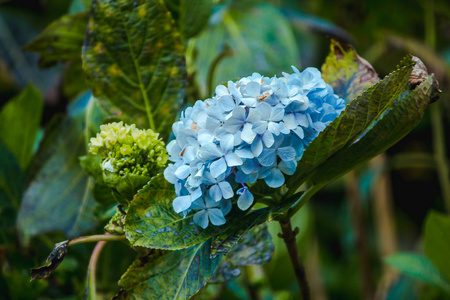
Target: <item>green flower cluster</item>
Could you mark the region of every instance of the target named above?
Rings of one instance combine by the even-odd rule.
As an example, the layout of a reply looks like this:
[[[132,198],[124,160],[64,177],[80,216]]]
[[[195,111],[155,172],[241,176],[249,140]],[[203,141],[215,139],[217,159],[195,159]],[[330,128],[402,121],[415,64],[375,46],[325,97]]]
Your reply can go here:
[[[91,138],[89,146],[89,151],[103,159],[102,168],[104,173],[112,173],[116,175],[123,176],[130,174],[145,176],[153,176],[159,169],[163,168],[167,165],[168,157],[164,142],[158,138],[159,134],[149,129],[145,130],[138,129],[134,124],[130,125],[123,124],[123,122],[115,122],[100,126],[101,131],[95,138]]]

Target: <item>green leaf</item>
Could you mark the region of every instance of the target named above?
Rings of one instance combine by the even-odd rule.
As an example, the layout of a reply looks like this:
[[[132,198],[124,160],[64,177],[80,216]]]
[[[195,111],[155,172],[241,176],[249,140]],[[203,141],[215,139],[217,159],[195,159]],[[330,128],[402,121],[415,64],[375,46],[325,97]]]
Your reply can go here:
[[[193,37],[199,33],[208,23],[209,18],[214,4],[214,0],[165,0],[164,2],[176,21],[177,26],[182,36],[186,39]]]
[[[146,176],[138,175],[129,173],[121,178],[117,184],[116,189],[119,194],[126,199],[126,200],[131,201],[138,191],[142,188],[149,182],[151,178]]]
[[[427,256],[448,281],[450,281],[450,256],[448,255],[450,252],[450,217],[446,215],[432,211],[426,217],[424,229],[424,249]]]
[[[196,52],[196,57],[194,61],[197,76],[196,80],[200,87],[203,95],[209,96],[207,86],[209,69],[212,63],[223,50],[226,43],[236,55],[223,59],[214,72],[213,86],[232,79],[250,75],[254,72],[258,72],[264,75],[271,76],[279,74],[281,70],[291,70],[291,65],[299,66],[299,53],[293,32],[289,24],[277,8],[267,4],[258,4],[246,9],[223,7],[214,13],[215,23],[207,27],[194,41]]]
[[[345,110],[314,139],[308,146],[298,164],[297,170],[294,175],[287,180],[287,186],[294,191],[307,177],[311,175],[312,171],[325,162],[334,154],[346,146],[354,142],[371,124],[376,119],[394,102],[403,91],[407,89],[407,83],[413,67],[412,59],[409,59],[410,64],[402,67],[387,76],[382,80],[368,89],[348,105]]]
[[[265,264],[271,260],[274,250],[274,246],[272,242],[272,238],[265,223],[250,229],[239,241],[236,246],[231,249],[226,255],[236,266],[244,266],[261,264]]]
[[[3,108],[0,113],[0,139],[14,155],[24,171],[26,169],[33,155],[33,148],[39,128],[43,106],[43,101],[39,92],[30,83],[19,95],[9,101]]]
[[[88,22],[89,12],[80,12],[78,13],[63,16],[59,19],[51,23],[40,35],[30,42],[24,47],[25,50],[39,53],[40,55],[39,65],[42,67],[48,67],[59,61],[73,60],[81,58],[81,52]]]
[[[88,26],[88,30],[83,53],[83,67],[94,95],[102,102],[111,102],[123,111],[130,119],[134,123],[140,124],[144,123],[156,132],[168,135],[175,115],[176,108],[183,98],[186,78],[184,51],[180,36],[175,27],[173,21],[162,0],[138,0],[134,1],[102,0],[94,0],[92,4],[92,15]]]
[[[126,236],[133,246],[140,246],[152,248],[176,250],[190,247],[203,242],[208,239],[219,234],[224,226],[208,226],[205,230],[193,223],[193,213],[183,218],[173,210],[172,203],[176,196],[173,185],[167,182],[161,173],[151,179],[148,185],[141,189],[131,203],[129,207],[125,221],[125,226]]]
[[[215,256],[221,254],[227,255],[227,254],[239,241],[244,236],[255,226],[264,223],[267,219],[270,213],[270,208],[263,208],[250,213],[241,220],[239,222],[229,223],[228,227],[224,230],[221,233],[214,242],[211,248],[211,256]]]
[[[433,84],[434,76],[429,76],[426,80],[412,91],[407,92],[392,105],[384,116],[376,121],[375,125],[362,137],[358,141],[346,148],[344,148],[328,159],[327,163],[320,166],[314,171],[311,177],[314,182],[327,182],[347,172],[351,169],[384,151],[396,143],[411,131],[420,121],[430,101],[430,97],[434,89]]]
[[[332,39],[330,47],[330,52],[321,68],[323,79],[333,87],[335,93],[340,97],[344,99],[349,103],[371,86],[379,81],[378,75],[370,64],[359,56],[354,49],[348,46],[341,45],[336,41]]]
[[[101,165],[102,163],[102,159],[98,156],[90,154],[87,155],[79,157],[80,165],[84,172],[89,175],[94,177],[97,181],[103,181],[102,178],[102,169]]]
[[[449,293],[450,293],[450,283],[446,281],[433,264],[429,261],[427,257],[418,254],[408,253],[400,253],[391,256],[385,259],[385,262],[390,265],[391,265],[405,274],[411,277],[425,282],[429,284],[437,287]]]
[[[89,128],[93,125],[91,109],[91,100],[84,112],[80,107],[86,99],[81,98],[69,109],[73,113],[79,112],[79,115],[70,115],[60,122],[53,122],[50,126],[45,135],[35,160],[35,164],[31,168],[35,173],[24,195],[21,207],[18,215],[17,226],[21,239],[26,244],[32,236],[51,231],[62,230],[70,237],[78,235],[94,226],[95,222],[93,217],[94,201],[92,195],[92,190],[94,183],[94,179],[87,176],[79,165],[79,156],[85,155],[87,151],[87,143],[91,134]]]
[[[240,238],[232,249],[228,249],[229,251],[223,256],[211,281],[211,283],[219,283],[228,282],[239,276],[241,272],[238,266],[244,266],[261,264],[265,264],[271,260],[274,250],[274,246],[266,224],[261,224],[250,229]],[[214,243],[211,247],[212,253],[214,250]],[[213,253],[211,257],[215,257]]]
[[[187,249],[171,252],[148,262],[147,263],[145,258],[136,260],[122,277],[118,284],[124,288],[123,298],[128,299],[134,299],[144,297],[148,299],[188,299],[199,291],[210,279],[219,263],[220,257],[211,259],[209,253],[211,242],[209,239],[203,243]]]
[[[25,185],[25,177],[20,167],[13,154],[8,150],[4,144],[0,140],[0,218],[2,226],[0,227],[4,228],[11,225],[10,219],[9,220],[10,214],[6,213],[8,208],[12,208],[16,212],[19,208],[22,195]],[[13,213],[14,217],[15,213]]]

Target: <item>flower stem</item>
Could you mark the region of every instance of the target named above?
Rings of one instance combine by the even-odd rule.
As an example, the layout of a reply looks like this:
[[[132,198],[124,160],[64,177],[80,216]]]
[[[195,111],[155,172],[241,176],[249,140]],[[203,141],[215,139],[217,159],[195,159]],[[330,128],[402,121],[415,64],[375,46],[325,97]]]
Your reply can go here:
[[[290,219],[286,220],[280,221],[280,224],[282,232],[281,236],[283,239],[287,248],[297,281],[299,287],[302,300],[310,300],[311,298],[310,290],[304,266],[299,252],[297,246],[295,237],[296,233],[292,229],[291,223]]]
[[[450,173],[446,156],[446,151],[445,134],[443,124],[443,110],[441,109],[441,105],[439,102],[434,104],[430,107],[434,157],[436,162],[438,177],[440,183],[444,204],[448,213],[450,213]],[[426,1],[425,8],[425,41],[428,47],[434,50],[436,43],[435,15],[434,12],[434,0]]]
[[[124,235],[102,234],[104,235],[98,235],[84,236],[73,239],[68,241],[68,246],[72,246],[77,244],[81,244],[90,242],[111,241],[119,241],[124,240],[126,239],[125,235]]]
[[[96,300],[96,267],[100,253],[105,245],[107,241],[102,241],[98,242],[93,251],[90,259],[89,266],[89,299],[92,300]]]

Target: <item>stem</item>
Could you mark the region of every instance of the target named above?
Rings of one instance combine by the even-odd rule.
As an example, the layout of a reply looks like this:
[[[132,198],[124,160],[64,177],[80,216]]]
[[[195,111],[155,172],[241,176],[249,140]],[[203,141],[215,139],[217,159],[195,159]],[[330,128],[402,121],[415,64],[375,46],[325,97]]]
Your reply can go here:
[[[307,201],[323,187],[328,183],[322,183],[320,184],[314,185],[312,186],[302,194],[300,198],[296,201],[288,211],[286,215],[283,219],[285,221],[290,219],[303,205],[307,203]],[[289,193],[285,194],[289,196]]]
[[[68,246],[71,246],[90,242],[111,241],[118,241],[125,240],[127,236],[123,235],[103,234],[105,235],[98,235],[84,236],[69,240]]]
[[[208,70],[208,76],[207,80],[208,94],[210,96],[214,93],[213,86],[214,73],[219,63],[225,58],[233,55],[234,53],[230,47],[226,44],[225,44],[222,50],[219,54],[213,61],[210,66]]]
[[[450,213],[450,180],[448,164],[446,156],[446,152],[445,135],[443,125],[443,111],[441,108],[440,102],[436,103],[430,108],[433,144],[433,150],[437,168],[438,176],[442,192],[443,199],[448,213]],[[434,50],[436,41],[435,21],[434,12],[434,0],[426,1],[425,8],[425,42],[430,48]]]
[[[256,285],[255,284],[254,271],[253,266],[246,266],[244,269],[244,281],[246,288],[251,300],[262,300],[262,298]]]
[[[360,268],[363,291],[363,299],[373,299],[373,288],[371,278],[371,269],[366,228],[364,220],[363,211],[361,204],[362,200],[359,191],[355,171],[350,171],[347,176],[346,185],[347,196],[350,208],[351,222],[355,233],[356,239],[355,243],[357,253],[360,264]]]
[[[92,300],[96,300],[96,267],[100,253],[105,245],[107,241],[102,241],[98,242],[93,251],[90,259],[89,266],[89,299]]]
[[[290,220],[286,220],[280,221],[280,225],[282,230],[282,234],[281,236],[283,239],[287,248],[297,281],[299,287],[302,300],[310,300],[311,296],[308,281],[306,275],[305,268],[302,262],[301,257],[296,244],[296,239],[295,237],[296,233],[292,229]]]

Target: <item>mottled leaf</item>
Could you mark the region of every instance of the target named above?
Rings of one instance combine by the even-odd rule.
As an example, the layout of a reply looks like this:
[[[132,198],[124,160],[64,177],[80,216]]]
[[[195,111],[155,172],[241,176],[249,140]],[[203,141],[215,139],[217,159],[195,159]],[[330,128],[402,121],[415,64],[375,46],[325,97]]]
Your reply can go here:
[[[120,179],[115,188],[120,195],[125,199],[129,201],[131,201],[138,191],[150,181],[150,177],[140,175],[132,174],[130,173],[120,178]]]
[[[271,260],[274,250],[274,246],[272,242],[272,238],[265,223],[250,229],[228,253],[227,256],[236,266],[242,266],[264,264]]]
[[[26,169],[33,155],[33,148],[39,128],[43,106],[42,96],[30,83],[19,95],[9,101],[2,109],[0,113],[0,139],[15,156],[22,169]]]
[[[183,98],[186,78],[184,52],[180,36],[176,29],[173,21],[162,0],[111,1],[103,0],[92,0],[91,17],[89,22],[87,36],[83,49],[83,67],[94,95],[102,102],[110,102],[117,106],[135,123],[144,123],[155,131],[166,135],[171,127],[177,106]]]
[[[378,76],[374,69],[367,61],[360,57],[352,47],[339,44],[336,40],[331,40],[330,52],[321,68],[323,79],[333,87],[335,93],[340,97],[344,99],[349,103],[371,86],[379,81]]]
[[[437,287],[449,293],[450,293],[450,283],[446,281],[443,277],[427,257],[418,254],[408,253],[400,253],[391,256],[384,260],[386,263],[401,271],[403,273],[411,277],[422,281]]]
[[[167,7],[170,11],[175,20],[180,33],[186,39],[193,37],[199,33],[208,23],[209,18],[214,4],[214,0],[164,0]]]
[[[40,35],[26,45],[23,49],[30,51],[39,53],[40,55],[39,65],[42,67],[47,67],[52,65],[58,61],[73,60],[80,58],[87,25],[89,16],[88,12],[80,12],[78,13],[63,16],[49,25]]]
[[[304,153],[302,158],[299,162],[296,173],[287,180],[287,184],[290,189],[295,190],[311,172],[326,161],[339,150],[355,141],[371,124],[377,118],[384,113],[407,87],[408,80],[413,66],[411,59],[404,61],[405,65],[390,74],[367,90],[348,105],[345,110],[330,124],[309,144]]]
[[[152,248],[176,250],[191,247],[219,234],[233,219],[228,217],[228,223],[222,226],[208,226],[205,230],[194,224],[192,213],[184,218],[175,212],[173,208],[172,203],[176,196],[173,185],[167,182],[161,174],[152,178],[148,185],[141,189],[131,203],[129,207],[125,221],[125,229],[128,240],[135,246],[140,246]]]
[[[427,256],[448,281],[450,282],[450,256],[448,255],[450,252],[450,217],[446,215],[432,211],[431,210],[426,219],[424,229],[424,249]]]
[[[92,133],[89,128],[94,126],[94,114],[83,110],[89,97],[84,97],[75,102],[70,109],[71,114],[59,122],[53,122],[46,132],[40,148],[31,169],[33,170],[33,177],[24,195],[21,207],[18,215],[17,226],[23,242],[27,243],[32,236],[46,232],[59,230],[63,231],[69,236],[75,236],[91,228],[96,224],[93,215],[94,201],[92,197],[92,191],[94,180],[85,174],[79,164],[79,156],[85,155],[87,151],[87,143]],[[89,102],[88,107],[93,103]]]
[[[434,88],[434,76],[430,76],[412,92],[407,91],[390,107],[385,115],[378,119],[371,129],[350,146],[342,149],[329,158],[326,164],[319,166],[314,172],[311,177],[314,182],[327,182],[347,172],[351,169],[377,155],[384,151],[396,143],[412,130],[420,121],[430,101]]]
[[[203,243],[187,249],[171,252],[155,259],[147,262],[141,259],[136,260],[122,277],[118,284],[125,290],[121,293],[121,299],[138,299],[144,295],[148,299],[188,299],[199,291],[210,279],[219,263],[220,257],[212,259],[209,256],[209,252],[211,241],[209,240]]]
[[[211,248],[211,255],[212,257],[216,256],[220,254],[227,254],[238,242],[244,235],[255,226],[265,222],[270,214],[270,209],[266,208],[264,209],[260,209],[249,214],[239,222],[232,223],[224,230],[221,233],[214,242]]]
[[[277,8],[267,4],[258,4],[244,9],[224,6],[220,9],[216,10],[211,18],[212,23],[195,38],[196,53],[195,66],[197,73],[197,80],[203,95],[209,96],[207,83],[211,64],[223,50],[226,44],[231,48],[235,55],[222,60],[215,70],[212,83],[213,87],[220,83],[225,82],[231,79],[250,75],[255,71],[267,76],[273,76],[273,74],[280,74],[281,70],[287,71],[291,70],[291,65],[299,66],[300,57],[294,35],[289,24]]]

